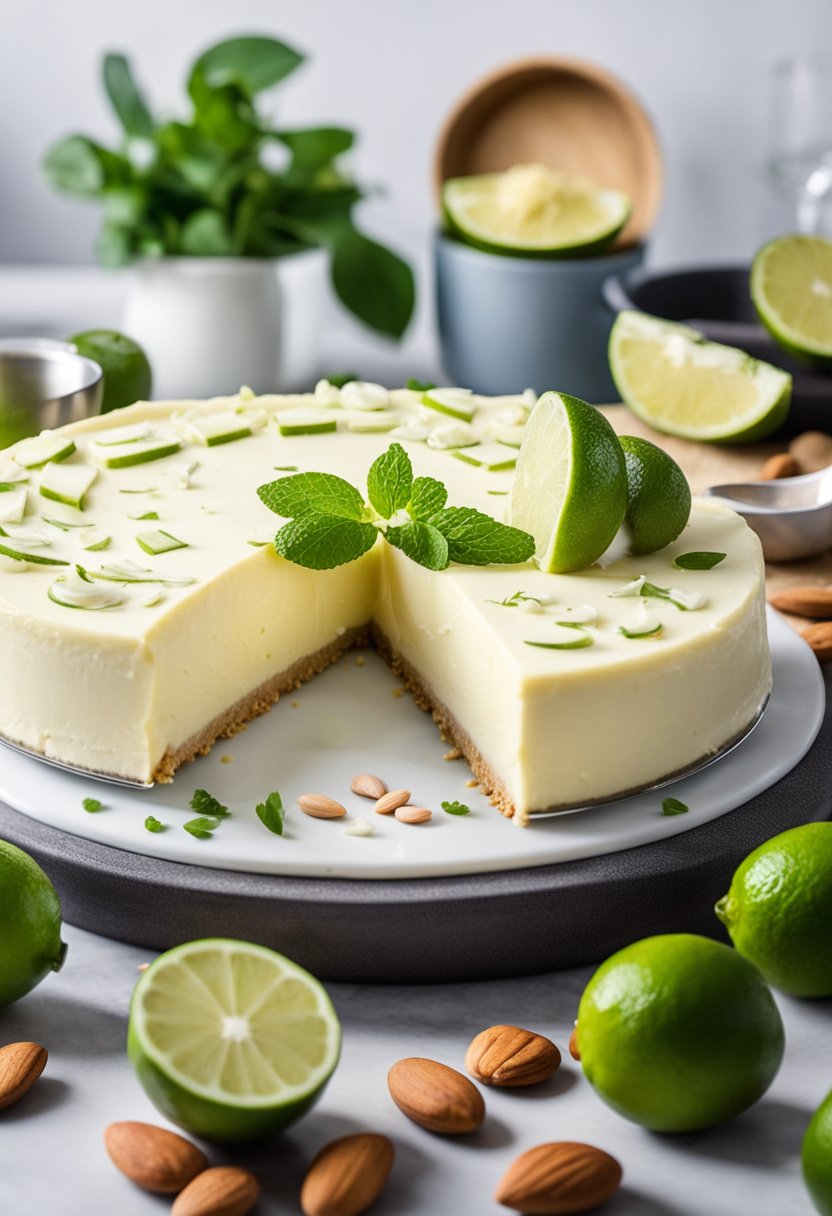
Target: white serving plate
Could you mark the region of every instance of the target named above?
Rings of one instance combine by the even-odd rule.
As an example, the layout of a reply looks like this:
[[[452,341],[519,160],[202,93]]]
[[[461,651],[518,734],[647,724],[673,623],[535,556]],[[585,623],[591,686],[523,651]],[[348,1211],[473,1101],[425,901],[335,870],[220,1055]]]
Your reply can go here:
[[[180,769],[172,784],[143,790],[100,783],[7,748],[0,749],[0,800],[42,823],[103,844],[157,858],[229,870],[280,875],[386,880],[481,873],[537,866],[612,853],[686,832],[725,814],[772,786],[798,763],[810,747],[824,718],[824,683],[813,653],[791,628],[770,611],[769,629],[774,671],[773,696],[759,725],[741,744],[716,762],[663,788],[573,814],[539,818],[523,831],[501,816],[478,790],[465,787],[470,774],[463,762],[443,761],[446,750],[430,717],[417,709],[381,660],[370,651],[359,666],[354,652],[280,704],[234,739],[218,743],[209,755]],[[392,788],[410,788],[413,802],[435,811],[431,823],[413,827],[373,813],[372,802],[350,793],[351,777],[365,771],[377,773]],[[209,840],[198,840],[181,828],[195,813],[187,806],[196,788],[207,789],[233,812]],[[344,802],[349,818],[327,821],[309,818],[295,805],[298,794],[324,793]],[[272,790],[280,790],[287,811],[284,837],[267,832],[253,809]],[[670,817],[661,814],[662,797],[670,795],[689,805],[689,813]],[[359,816],[372,824],[372,837],[344,836],[344,827]],[[467,817],[453,817],[441,811],[441,800],[460,800],[472,809]],[[106,809],[91,815],[81,807],[84,797],[100,798]],[[148,814],[168,825],[164,833],[152,834],[143,827]]]

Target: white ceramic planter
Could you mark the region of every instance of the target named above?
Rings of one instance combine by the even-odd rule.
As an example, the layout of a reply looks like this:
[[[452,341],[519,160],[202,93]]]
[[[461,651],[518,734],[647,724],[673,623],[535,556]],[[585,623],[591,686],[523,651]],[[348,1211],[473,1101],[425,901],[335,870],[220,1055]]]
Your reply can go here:
[[[170,258],[144,262],[135,267],[122,324],[124,331],[143,346],[152,365],[155,398],[205,397],[235,392],[244,383],[258,392],[289,391],[309,386],[317,372],[318,345],[327,293],[327,254],[316,250],[275,261],[247,258]]]

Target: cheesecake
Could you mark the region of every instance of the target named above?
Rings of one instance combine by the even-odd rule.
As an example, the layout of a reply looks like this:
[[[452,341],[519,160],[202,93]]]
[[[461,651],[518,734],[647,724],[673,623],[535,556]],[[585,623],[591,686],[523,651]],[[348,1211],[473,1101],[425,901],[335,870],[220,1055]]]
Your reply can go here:
[[[336,474],[364,492],[369,466],[393,441],[405,447],[416,474],[444,482],[451,502],[505,520],[519,443],[534,396],[487,398],[451,389],[432,395],[353,382],[339,389],[323,383],[311,394],[142,403],[21,442],[0,455],[0,737],[69,768],[141,785],[170,781],[179,767],[235,732],[352,647],[372,643],[467,760],[481,786],[504,813],[524,822],[533,813],[605,802],[680,775],[742,738],[762,712],[772,684],[764,601],[764,570],[758,539],[738,515],[719,505],[695,500],[687,527],[673,544],[649,556],[623,556],[572,574],[545,574],[531,563],[425,569],[380,537],[359,559],[326,571],[299,566],[277,554],[272,538],[282,523],[258,497],[258,487],[300,471]],[[725,554],[712,569],[679,569],[677,557],[700,552]]]

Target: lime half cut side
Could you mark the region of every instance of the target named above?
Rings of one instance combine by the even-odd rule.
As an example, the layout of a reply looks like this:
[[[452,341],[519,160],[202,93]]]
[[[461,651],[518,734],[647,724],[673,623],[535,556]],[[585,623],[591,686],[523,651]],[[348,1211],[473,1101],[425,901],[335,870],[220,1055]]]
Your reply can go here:
[[[549,392],[542,394],[529,419],[518,456],[510,504],[511,524],[531,534],[535,541],[535,562],[546,572],[562,573],[586,568],[606,551],[624,520],[628,498],[625,462],[621,446],[609,422],[592,406],[565,393]]]
[[[761,321],[780,345],[799,357],[827,365],[832,364],[832,242],[819,237],[800,235],[790,235],[770,241],[759,250],[752,265],[750,287],[752,299]]]
[[[637,416],[659,431],[684,438],[717,443],[747,442],[765,437],[781,427],[790,406],[792,376],[733,347],[709,342],[697,330],[635,311],[624,311],[617,317],[610,336],[609,351],[610,370],[621,397]]]
[[[339,1021],[325,989],[314,977],[280,954],[255,944],[229,939],[204,939],[181,945],[159,956],[137,982],[130,1011],[128,1053],[141,1083],[160,1112],[193,1134],[220,1141],[243,1141],[267,1135],[289,1126],[309,1109],[321,1093],[338,1062],[341,1038]]]
[[[517,165],[505,172],[450,179],[443,186],[443,206],[449,228],[467,243],[491,252],[531,257],[560,257],[599,251],[611,242],[630,217],[631,206],[628,197],[618,190],[596,188],[588,183],[555,172],[542,165]]]

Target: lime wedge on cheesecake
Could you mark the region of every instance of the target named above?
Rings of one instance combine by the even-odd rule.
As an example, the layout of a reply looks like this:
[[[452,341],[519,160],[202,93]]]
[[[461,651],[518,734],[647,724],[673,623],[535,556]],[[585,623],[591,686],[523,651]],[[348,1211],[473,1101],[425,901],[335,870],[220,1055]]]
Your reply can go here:
[[[620,436],[619,441],[625,456],[628,488],[628,503],[626,521],[629,531],[629,548],[632,553],[643,554],[651,553],[663,548],[678,537],[688,522],[691,508],[691,490],[682,469],[665,451],[644,438],[631,436]]]
[[[510,506],[511,524],[531,534],[535,541],[535,562],[546,572],[563,573],[591,566],[608,548],[624,520],[628,499],[626,468],[623,450],[609,422],[592,406],[565,393],[545,392],[532,411],[518,455]]]
[[[750,287],[752,299],[761,321],[783,348],[801,358],[829,365],[832,361],[832,242],[819,237],[802,235],[790,235],[770,241],[759,250],[752,265]]]
[[[618,316],[612,328],[609,345],[610,370],[621,397],[637,416],[661,432],[685,438],[716,443],[747,442],[765,437],[779,428],[788,414],[791,397],[792,376],[735,348],[709,342],[693,328],[633,311],[624,311]]]
[[[213,938],[189,942],[158,956],[137,983],[131,1004],[127,1051],[143,1087],[162,1114],[192,1133],[217,1141],[246,1141],[281,1130],[300,1118],[316,1101],[338,1063],[341,1036],[339,1020],[325,989],[315,978],[287,958],[267,948],[239,940]]]
[[[626,223],[631,210],[629,198],[618,190],[596,188],[587,182],[561,174],[539,164],[516,165],[505,172],[448,179],[443,188],[443,207],[448,228],[466,243],[490,252],[528,257],[560,257],[588,254],[599,251],[609,244]]]

